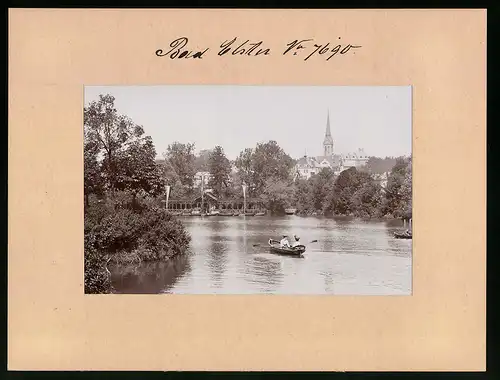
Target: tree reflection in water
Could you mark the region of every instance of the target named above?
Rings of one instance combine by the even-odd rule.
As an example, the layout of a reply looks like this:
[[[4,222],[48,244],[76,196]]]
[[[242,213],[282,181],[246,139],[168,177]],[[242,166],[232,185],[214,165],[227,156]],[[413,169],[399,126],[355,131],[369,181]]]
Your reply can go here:
[[[116,265],[109,268],[111,273],[111,281],[114,289],[120,289],[115,293],[136,294],[155,294],[168,292],[177,282],[182,277],[187,275],[190,271],[189,258],[186,254],[164,262],[148,262],[139,264],[123,265]]]
[[[210,272],[211,286],[215,288],[221,288],[223,285],[224,276],[228,259],[227,254],[228,248],[226,238],[220,234],[228,228],[225,222],[221,220],[215,220],[208,224],[211,233],[210,238],[210,247],[208,251],[208,267]]]

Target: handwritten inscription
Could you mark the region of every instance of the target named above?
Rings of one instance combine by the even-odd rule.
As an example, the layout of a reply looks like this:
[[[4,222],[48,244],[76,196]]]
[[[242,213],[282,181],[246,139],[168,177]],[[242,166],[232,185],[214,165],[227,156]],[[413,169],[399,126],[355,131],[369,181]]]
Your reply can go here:
[[[297,55],[297,53],[303,49],[305,49],[307,54],[304,59],[306,61],[310,58],[316,53],[319,55],[329,54],[326,60],[328,61],[338,53],[342,55],[348,53],[352,49],[362,48],[358,45],[353,45],[349,44],[345,45],[338,44],[334,46],[333,43],[331,46],[329,42],[323,45],[317,44],[312,42],[312,39],[304,39],[300,40],[294,40],[287,44],[288,48],[283,52],[283,56],[292,51],[293,51],[293,55]]]
[[[336,56],[345,55],[349,53],[355,54],[355,50],[363,47],[359,45],[334,43],[329,42],[318,44],[312,39],[296,39],[284,44],[284,50],[280,53],[284,56],[296,56],[302,58],[305,62],[314,56],[324,56],[326,61]],[[232,39],[226,40],[219,45],[217,56],[247,56],[251,57],[271,55],[271,49],[265,46],[264,41],[239,40],[236,36]],[[155,53],[157,57],[166,57],[172,59],[202,59],[210,48],[201,49],[197,48],[193,49],[188,46],[189,41],[187,37],[181,37],[172,41],[169,45],[169,50],[158,49]],[[338,41],[342,38],[338,36]]]
[[[160,57],[167,56],[172,59],[189,58],[195,58],[202,59],[203,55],[210,49],[206,48],[205,50],[201,51],[194,52],[185,48],[188,42],[188,38],[182,37],[174,40],[168,45],[172,48],[169,51],[165,52],[161,49],[159,49],[154,53]]]
[[[220,46],[221,49],[217,55],[221,56],[227,53],[231,52],[232,55],[245,55],[249,56],[268,55],[270,54],[270,48],[265,49],[261,48],[263,41],[255,42],[253,43],[247,40],[240,44],[236,42],[237,38],[236,37],[229,41],[224,41]]]

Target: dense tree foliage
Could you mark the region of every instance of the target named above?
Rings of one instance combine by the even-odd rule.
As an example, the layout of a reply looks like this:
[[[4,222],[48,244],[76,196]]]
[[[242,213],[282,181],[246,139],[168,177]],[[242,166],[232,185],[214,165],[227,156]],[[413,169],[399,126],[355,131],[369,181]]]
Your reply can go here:
[[[294,160],[278,145],[276,141],[270,141],[266,143],[258,143],[252,156],[252,162],[253,176],[252,187],[255,192],[259,193],[263,191],[264,187],[268,185],[268,180],[281,181],[290,181],[292,172],[294,165]]]
[[[164,156],[170,171],[175,174],[176,178],[181,184],[189,189],[192,189],[194,182],[194,176],[196,172],[195,161],[196,158],[194,153],[195,145],[190,143],[185,144],[178,142],[174,142],[168,146]]]
[[[201,150],[198,155],[196,155],[194,163],[196,173],[197,172],[208,172],[209,170],[209,158],[212,151],[211,150],[205,149],[206,150]]]
[[[382,158],[372,156],[371,158],[370,156],[366,165],[366,169],[373,174],[382,174],[391,171],[393,167],[396,163],[396,158],[392,157],[388,157]]]
[[[305,215],[309,214],[332,215],[349,215],[366,218],[381,217],[385,216],[392,217],[410,217],[412,204],[411,190],[412,186],[411,169],[411,159],[400,158],[395,164],[388,179],[387,189],[383,189],[379,182],[367,171],[350,168],[340,173],[337,177],[327,168],[307,180],[299,180],[294,185],[295,203],[299,214]]]
[[[223,148],[220,146],[216,146],[209,156],[208,165],[210,176],[209,183],[209,187],[213,189],[218,196],[223,195],[223,189],[230,187],[229,182],[231,174],[231,164],[227,157],[225,156]]]
[[[111,291],[107,263],[128,260],[164,260],[184,252],[189,242],[189,237],[181,224],[156,206],[155,198],[165,192],[166,165],[156,161],[156,151],[151,137],[145,136],[143,128],[126,116],[118,114],[114,104],[115,99],[109,95],[101,95],[98,100],[91,102],[84,110],[84,157],[85,233],[84,237],[85,273],[85,293],[102,293]],[[180,182],[187,173],[173,173]]]
[[[276,213],[278,214],[283,213],[286,208],[292,206],[293,199],[294,193],[294,189],[289,182],[280,179],[276,180],[275,178],[269,178],[266,182],[259,197],[262,202],[266,208],[268,210],[272,213]]]
[[[254,160],[253,162],[254,154],[254,150],[251,148],[246,148],[241,152],[235,161],[235,165],[238,171],[238,178],[241,183],[247,184],[250,193],[252,193],[254,189]]]

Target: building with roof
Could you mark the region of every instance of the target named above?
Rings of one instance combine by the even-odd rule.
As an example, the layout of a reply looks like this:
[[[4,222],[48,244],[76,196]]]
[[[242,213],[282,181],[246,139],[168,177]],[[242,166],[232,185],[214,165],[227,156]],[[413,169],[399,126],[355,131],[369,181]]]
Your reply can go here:
[[[331,132],[329,112],[328,111],[325,135],[323,143],[323,155],[319,156],[309,156],[305,155],[298,160],[295,169],[296,174],[295,179],[308,179],[313,175],[318,173],[325,168],[330,168],[336,176],[343,171],[351,167],[359,168],[367,164],[368,159],[363,149],[359,149],[358,152],[343,154],[336,154],[334,150],[334,141]]]
[[[364,149],[360,148],[359,148],[357,152],[354,152],[342,155],[342,158],[344,169],[347,169],[352,167],[359,168],[365,166],[368,161],[369,157],[365,154]]]

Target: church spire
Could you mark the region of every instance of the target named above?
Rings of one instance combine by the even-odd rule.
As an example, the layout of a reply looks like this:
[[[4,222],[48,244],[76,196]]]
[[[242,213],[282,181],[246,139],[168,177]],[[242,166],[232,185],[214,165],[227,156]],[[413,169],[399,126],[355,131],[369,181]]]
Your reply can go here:
[[[329,110],[328,109],[327,116],[327,124],[326,129],[325,138],[327,137],[331,137],[330,122],[329,114]]]
[[[329,110],[328,109],[327,118],[327,122],[325,136],[323,144],[324,150],[324,156],[329,156],[333,154],[333,139],[331,135],[330,122],[329,114]]]

